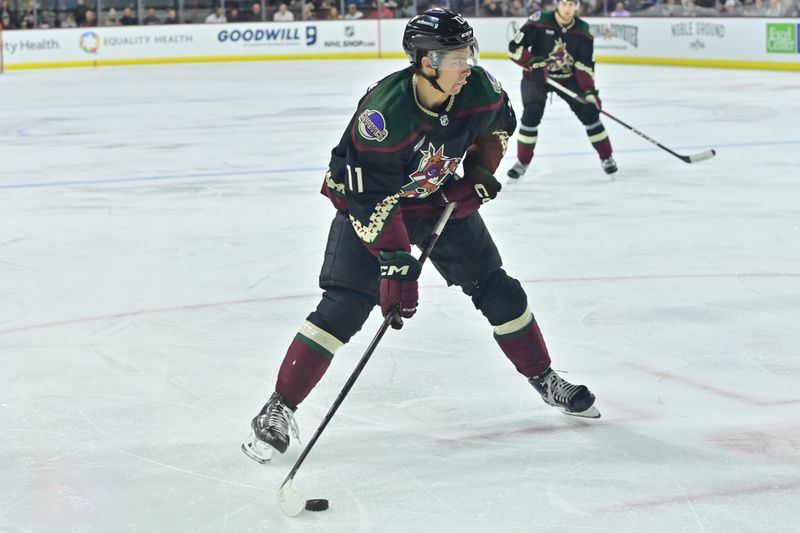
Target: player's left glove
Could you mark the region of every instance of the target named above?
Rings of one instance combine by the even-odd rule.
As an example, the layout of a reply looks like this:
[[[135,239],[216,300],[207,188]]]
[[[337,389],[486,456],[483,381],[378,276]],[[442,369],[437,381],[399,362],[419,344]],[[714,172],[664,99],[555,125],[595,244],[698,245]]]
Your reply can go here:
[[[500,183],[491,175],[487,173],[472,179],[464,177],[449,183],[439,191],[439,204],[443,206],[454,202],[458,204],[455,212],[452,218],[464,218],[475,212],[484,203],[496,198],[502,187]]]
[[[602,103],[596,90],[589,90],[583,92],[582,97],[587,103],[595,106],[598,111],[602,110]]]
[[[383,316],[388,316],[399,303],[400,315],[403,318],[410,318],[416,313],[418,302],[418,284],[417,280],[421,272],[421,263],[409,253],[404,251],[381,251],[379,255],[380,275],[380,304]]]

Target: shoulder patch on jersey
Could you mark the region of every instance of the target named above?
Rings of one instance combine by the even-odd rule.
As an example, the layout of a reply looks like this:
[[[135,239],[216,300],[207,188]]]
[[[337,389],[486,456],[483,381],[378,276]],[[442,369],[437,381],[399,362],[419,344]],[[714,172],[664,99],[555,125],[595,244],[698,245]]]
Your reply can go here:
[[[541,17],[542,13],[541,11],[535,11],[529,18],[529,20],[535,21],[539,21]]]
[[[496,93],[501,94],[502,90],[502,86],[500,82],[495,78],[494,78],[488,70],[484,69],[484,71],[486,74],[492,86],[492,87]]]
[[[380,142],[384,141],[389,135],[385,119],[381,112],[376,110],[367,109],[360,114],[358,118],[358,129],[359,133],[363,138]]]

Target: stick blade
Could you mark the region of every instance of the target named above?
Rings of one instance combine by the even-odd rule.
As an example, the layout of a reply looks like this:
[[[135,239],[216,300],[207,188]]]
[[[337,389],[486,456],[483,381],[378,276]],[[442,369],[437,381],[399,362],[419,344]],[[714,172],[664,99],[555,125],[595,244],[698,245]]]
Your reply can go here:
[[[687,162],[691,163],[695,163],[704,161],[713,158],[716,154],[716,150],[710,149],[700,153],[688,156],[688,160]]]
[[[299,515],[304,510],[306,501],[298,492],[294,490],[291,484],[291,480],[287,480],[280,488],[278,496],[278,503],[282,511],[289,516],[294,517]]]

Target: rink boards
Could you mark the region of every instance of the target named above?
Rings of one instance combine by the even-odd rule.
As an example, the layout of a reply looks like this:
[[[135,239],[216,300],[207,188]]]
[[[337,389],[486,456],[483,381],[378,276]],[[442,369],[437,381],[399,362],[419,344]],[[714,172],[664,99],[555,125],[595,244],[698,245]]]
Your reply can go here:
[[[6,31],[1,34],[4,66],[7,70],[20,69],[193,62],[311,59],[403,58],[400,42],[406,20],[363,20],[359,21],[314,21],[310,22],[177,25]],[[595,54],[598,62],[789,70],[800,70],[799,25],[797,19],[651,18],[587,18],[595,38]],[[526,20],[505,18],[471,19],[479,40],[482,57],[505,58],[508,41]]]

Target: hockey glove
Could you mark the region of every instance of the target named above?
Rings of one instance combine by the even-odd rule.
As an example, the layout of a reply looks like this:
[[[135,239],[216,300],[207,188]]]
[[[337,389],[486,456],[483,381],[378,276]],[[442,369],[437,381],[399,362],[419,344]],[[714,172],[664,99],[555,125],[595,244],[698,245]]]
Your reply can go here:
[[[552,61],[552,60],[547,57],[541,56],[534,56],[528,63],[527,70],[531,72],[531,79],[544,84],[549,74],[549,67]]]
[[[487,173],[473,179],[464,177],[448,184],[439,191],[439,205],[444,206],[450,203],[458,203],[457,207],[452,218],[464,218],[475,212],[483,204],[495,198],[501,189],[501,184],[491,175]]]
[[[592,105],[599,111],[602,110],[602,103],[596,90],[588,90],[590,91],[585,91],[582,95],[583,100],[585,100],[587,104]]]
[[[381,279],[380,280],[380,304],[383,316],[388,316],[399,303],[400,317],[405,318],[410,318],[416,313],[418,302],[418,284],[417,280],[421,272],[421,263],[408,252],[400,251],[389,252],[381,251],[379,257]]]

